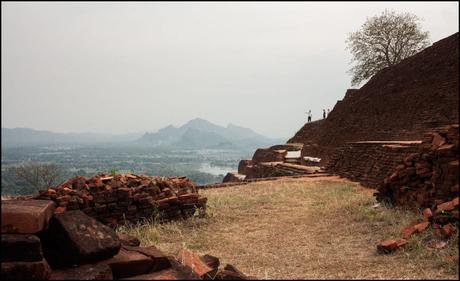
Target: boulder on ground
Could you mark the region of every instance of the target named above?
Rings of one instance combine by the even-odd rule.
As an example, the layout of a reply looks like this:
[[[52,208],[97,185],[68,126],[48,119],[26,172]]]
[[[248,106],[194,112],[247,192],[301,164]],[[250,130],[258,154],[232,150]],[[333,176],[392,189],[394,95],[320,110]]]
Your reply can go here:
[[[40,240],[37,236],[30,234],[3,234],[1,238],[1,262],[22,261],[41,261],[43,257]]]
[[[55,204],[52,200],[3,200],[1,202],[2,216],[1,214],[2,222],[2,233],[12,233],[33,234],[42,230],[48,226],[48,223],[54,212]]]
[[[101,264],[87,264],[89,265],[84,265],[72,268],[61,269],[57,270],[53,270],[51,274],[50,280],[113,280],[112,270],[109,265]]]

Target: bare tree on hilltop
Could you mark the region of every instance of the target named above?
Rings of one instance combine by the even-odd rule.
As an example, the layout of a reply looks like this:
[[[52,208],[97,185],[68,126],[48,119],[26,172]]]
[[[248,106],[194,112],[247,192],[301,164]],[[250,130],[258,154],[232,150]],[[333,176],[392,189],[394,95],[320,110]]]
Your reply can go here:
[[[22,179],[34,187],[35,191],[47,188],[53,186],[57,181],[59,177],[60,173],[60,169],[56,164],[52,163],[44,163],[34,162],[30,161],[32,162],[27,162],[19,166],[12,168],[14,171],[16,176]]]
[[[402,60],[417,53],[425,48],[430,44],[428,31],[421,31],[420,20],[416,15],[408,13],[397,14],[393,11],[385,10],[381,15],[368,18],[359,31],[350,33],[346,42],[348,44],[347,48],[351,51],[353,57],[351,61],[357,63],[349,71],[352,76],[352,85],[355,86],[368,79],[385,67],[391,66],[398,63]]]

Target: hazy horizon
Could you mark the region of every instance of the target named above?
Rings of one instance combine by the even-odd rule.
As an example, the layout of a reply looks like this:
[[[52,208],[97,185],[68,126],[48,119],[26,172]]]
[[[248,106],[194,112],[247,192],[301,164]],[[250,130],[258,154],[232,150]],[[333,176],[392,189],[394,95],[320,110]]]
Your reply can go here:
[[[173,3],[158,2],[36,3],[2,2],[2,128],[28,128],[63,133],[89,133],[124,134],[155,131],[170,124],[178,127],[192,119],[201,118],[220,126],[226,126],[230,123],[251,129],[265,136],[275,138],[290,138],[306,121],[306,111],[311,108],[314,120],[319,118],[323,109],[332,108],[350,86],[349,64],[351,57],[344,44],[348,33],[358,30],[368,17],[379,14],[385,9],[413,13],[423,19],[422,28],[430,32],[431,43],[458,32],[458,2],[380,2],[376,3],[310,2],[205,3],[201,2]]]
[[[210,121],[203,118],[198,117],[190,120],[182,124],[177,125],[169,124],[163,127],[156,129],[152,130],[142,131],[123,133],[112,133],[90,132],[84,132],[86,131],[78,132],[68,131],[60,132],[49,130],[45,130],[37,129],[26,127],[6,127],[2,126],[2,128],[9,129],[29,129],[54,133],[67,134],[100,134],[119,135],[140,134],[150,133],[154,133],[161,129],[168,127],[170,125],[175,126],[173,127],[178,128],[185,125],[191,121],[198,119],[201,119],[209,122],[215,125],[217,125],[226,128],[232,125],[240,127],[247,128],[231,122],[230,122],[224,125],[214,124],[216,123],[210,122]],[[258,133],[257,130],[253,130],[252,128],[248,128],[257,133]],[[277,139],[279,138],[275,138],[273,139]]]

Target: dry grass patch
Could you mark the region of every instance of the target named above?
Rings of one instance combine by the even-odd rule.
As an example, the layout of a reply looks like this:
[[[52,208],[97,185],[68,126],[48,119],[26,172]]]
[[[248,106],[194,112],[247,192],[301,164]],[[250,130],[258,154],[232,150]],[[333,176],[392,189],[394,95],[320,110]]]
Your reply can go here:
[[[428,232],[411,239],[407,248],[390,255],[381,255],[376,252],[376,244],[382,239],[398,235],[401,229],[412,221],[418,218],[418,214],[401,209],[388,208],[384,206],[374,208],[375,201],[371,193],[354,183],[333,178],[327,179],[295,179],[253,183],[248,185],[199,191],[208,198],[208,216],[204,218],[194,218],[184,221],[161,224],[149,223],[131,227],[122,227],[118,229],[135,235],[141,239],[143,245],[154,244],[167,253],[176,253],[182,246],[203,254],[207,253],[219,257],[222,263],[230,263],[249,275],[262,279],[368,279],[458,279],[458,265],[452,262],[445,261],[444,256],[458,256],[458,236],[450,240],[447,248],[440,250],[430,251],[425,248],[423,241]]]

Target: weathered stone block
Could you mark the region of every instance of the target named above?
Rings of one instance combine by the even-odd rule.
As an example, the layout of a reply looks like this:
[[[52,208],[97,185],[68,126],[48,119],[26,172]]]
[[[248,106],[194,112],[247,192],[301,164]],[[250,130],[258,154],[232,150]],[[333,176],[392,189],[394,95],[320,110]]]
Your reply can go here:
[[[42,261],[30,262],[1,262],[1,276],[2,280],[40,280],[49,279],[51,274],[51,270],[45,259],[40,260]]]
[[[150,258],[136,251],[130,251],[126,249],[122,248],[118,253],[118,254],[109,259],[104,260],[99,262],[99,264],[104,264],[109,265],[112,270],[113,276],[117,279],[135,276],[145,274],[149,272],[153,265],[153,260]]]
[[[29,234],[3,234],[1,238],[1,262],[22,261],[41,261],[43,257],[40,240],[37,236]]]
[[[50,200],[1,200],[2,209],[1,214],[2,220],[2,233],[16,233],[31,234],[39,232],[48,226],[48,223],[54,212],[56,206],[54,202]]]
[[[153,267],[152,265],[151,271],[158,271],[172,267],[171,266],[171,264],[170,259],[154,246],[145,247],[141,247],[123,246],[123,248],[127,250],[132,251],[138,252],[144,255],[149,257],[153,262]]]
[[[65,258],[69,258],[73,263],[78,264],[93,262],[112,257],[117,254],[120,249],[121,244],[116,234],[113,230],[78,210],[74,211],[68,211],[64,213],[55,215],[51,220],[48,236],[53,240],[56,247],[60,251],[60,255]]]

